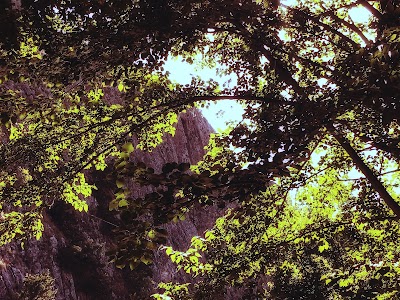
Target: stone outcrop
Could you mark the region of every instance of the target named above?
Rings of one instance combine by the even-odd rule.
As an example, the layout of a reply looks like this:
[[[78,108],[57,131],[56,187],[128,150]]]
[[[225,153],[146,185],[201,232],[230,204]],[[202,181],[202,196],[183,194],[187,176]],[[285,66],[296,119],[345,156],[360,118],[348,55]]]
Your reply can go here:
[[[94,299],[98,300],[125,299],[147,299],[154,291],[155,282],[185,279],[185,274],[179,273],[163,253],[156,251],[154,264],[150,266],[140,266],[133,271],[126,269],[119,269],[109,262],[106,253],[112,244],[112,215],[108,210],[108,204],[112,197],[112,184],[106,181],[102,173],[91,174],[92,180],[98,188],[89,199],[89,213],[79,213],[63,202],[56,202],[51,209],[44,214],[45,231],[41,240],[31,240],[22,245],[16,242],[0,248],[0,300],[18,299],[26,274],[45,274],[48,270],[57,291],[56,300],[84,300]],[[208,143],[209,135],[212,131],[211,127],[198,111],[192,110],[180,116],[175,136],[166,136],[165,141],[150,153],[138,151],[134,153],[134,159],[145,163],[159,171],[164,163],[174,161],[195,163],[201,159],[204,154],[204,146]],[[188,246],[192,235],[202,235],[204,230],[211,226],[219,212],[213,208],[204,209],[198,208],[188,213],[186,221],[165,226],[169,232],[169,242],[174,248],[182,250]],[[140,197],[147,190],[137,187],[133,193]]]

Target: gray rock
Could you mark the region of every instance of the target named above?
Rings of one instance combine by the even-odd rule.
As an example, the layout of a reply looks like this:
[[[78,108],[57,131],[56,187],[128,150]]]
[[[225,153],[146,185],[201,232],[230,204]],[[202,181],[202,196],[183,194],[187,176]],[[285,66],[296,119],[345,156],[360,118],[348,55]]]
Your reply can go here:
[[[40,274],[48,270],[54,279],[57,290],[57,300],[78,300],[147,299],[154,292],[155,284],[160,281],[188,280],[187,274],[176,271],[175,267],[168,259],[163,251],[156,251],[154,264],[150,266],[140,266],[134,271],[117,269],[114,265],[109,263],[105,252],[112,244],[112,227],[105,222],[111,215],[108,211],[108,203],[112,198],[112,191],[105,181],[99,180],[102,174],[92,174],[99,190],[94,193],[89,202],[89,214],[78,212],[65,203],[56,202],[51,210],[44,213],[45,230],[41,241],[32,240],[25,242],[24,247],[15,242],[0,248],[0,300],[16,299],[16,294],[21,287],[25,274]],[[180,116],[175,136],[167,135],[163,143],[150,153],[140,151],[134,152],[134,160],[142,161],[160,172],[163,163],[174,161],[195,163],[203,158],[205,145],[207,145],[212,128],[197,110],[190,110]],[[216,209],[210,208],[206,211],[199,207],[189,213],[185,221],[165,226],[169,233],[169,243],[176,249],[182,250],[187,248],[193,235],[202,235],[207,226],[211,226],[219,213]],[[134,194],[141,197],[147,190],[136,185]]]

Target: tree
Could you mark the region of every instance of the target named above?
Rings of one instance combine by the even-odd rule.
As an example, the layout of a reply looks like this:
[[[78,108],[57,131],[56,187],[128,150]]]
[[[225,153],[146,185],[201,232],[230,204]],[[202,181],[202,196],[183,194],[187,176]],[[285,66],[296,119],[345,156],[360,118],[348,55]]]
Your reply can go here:
[[[170,255],[189,272],[203,273],[214,288],[242,284],[249,298],[256,293],[286,299],[301,292],[304,297],[391,297],[398,292],[398,284],[387,279],[398,274],[397,257],[399,250],[396,235],[400,208],[395,195],[399,153],[399,50],[400,40],[399,7],[395,1],[320,1],[316,4],[301,0],[295,5],[280,4],[275,1],[88,1],[27,1],[12,1],[1,14],[2,21],[0,107],[3,130],[8,136],[1,149],[1,189],[3,213],[1,243],[32,234],[39,238],[42,228],[41,213],[59,199],[71,203],[77,210],[87,210],[85,199],[96,186],[86,182],[85,171],[91,168],[104,171],[115,184],[115,197],[109,207],[122,215],[117,232],[118,248],[110,254],[116,263],[134,268],[138,263],[150,263],[152,250],[164,242],[163,224],[180,218],[197,202],[206,205],[235,202],[238,206],[218,222],[205,241],[195,238],[192,250],[185,254],[167,248]],[[135,164],[128,159],[135,147],[150,149],[160,142],[164,133],[173,133],[178,113],[203,101],[235,98],[247,106],[244,121],[227,134],[213,138],[207,157],[197,167],[169,162],[159,175],[142,163]],[[181,55],[190,63],[197,52],[203,52],[209,65],[224,65],[222,72],[238,74],[238,85],[232,89],[217,86],[217,82],[193,78],[191,85],[184,86],[171,82],[162,67],[167,55]],[[154,187],[143,199],[131,199],[128,188],[130,180]],[[358,24],[349,17],[349,9],[360,6],[366,8],[373,16],[368,24]],[[353,165],[365,176],[349,185],[343,182]],[[206,299],[202,291],[209,290],[205,279],[191,293],[194,298]],[[207,263],[198,259],[200,249],[207,251]],[[313,161],[315,151],[323,153],[317,167]],[[131,144],[132,136],[139,137],[139,145]],[[240,153],[229,150],[231,146],[242,149]],[[285,255],[277,256],[277,248]],[[386,253],[376,251],[384,247]]]

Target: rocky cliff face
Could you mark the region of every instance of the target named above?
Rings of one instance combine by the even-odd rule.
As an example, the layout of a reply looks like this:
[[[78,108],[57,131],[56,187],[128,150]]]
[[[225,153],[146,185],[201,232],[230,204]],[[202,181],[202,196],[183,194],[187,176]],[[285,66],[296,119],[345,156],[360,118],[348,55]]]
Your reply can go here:
[[[152,266],[140,266],[133,271],[117,269],[114,265],[109,263],[105,253],[112,245],[112,224],[108,223],[113,217],[108,210],[108,204],[112,197],[112,185],[104,179],[103,173],[90,174],[98,189],[89,200],[89,213],[79,213],[65,203],[56,202],[52,208],[44,214],[45,231],[41,241],[31,240],[22,245],[15,242],[0,249],[0,299],[21,299],[21,290],[30,288],[40,290],[39,282],[35,281],[38,277],[26,275],[41,275],[49,280],[54,279],[54,285],[57,290],[56,300],[146,299],[154,292],[154,282],[184,279],[185,274],[177,273],[174,265],[170,263],[164,253],[155,252],[156,260]],[[150,153],[136,151],[133,159],[143,162],[159,171],[164,163],[173,161],[195,163],[201,159],[204,153],[203,147],[207,144],[212,128],[198,111],[192,110],[180,116],[175,137],[166,136],[164,143]],[[193,235],[202,235],[204,230],[212,225],[218,213],[216,209],[210,208],[206,211],[199,208],[190,212],[185,221],[167,226],[169,233],[169,243],[177,249],[186,249]],[[136,196],[141,196],[147,190],[134,186]],[[48,299],[49,295],[42,295],[34,299]]]

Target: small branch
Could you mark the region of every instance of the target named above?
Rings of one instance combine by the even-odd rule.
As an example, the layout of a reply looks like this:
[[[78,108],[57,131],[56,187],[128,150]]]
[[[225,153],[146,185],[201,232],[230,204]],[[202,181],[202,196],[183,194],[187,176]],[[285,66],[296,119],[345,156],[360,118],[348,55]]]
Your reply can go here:
[[[333,166],[328,166],[324,168],[323,168],[320,170],[312,174],[303,180],[305,181],[305,182],[318,175],[328,169],[332,167]]]
[[[398,172],[400,172],[400,169],[396,169],[394,170],[388,171],[380,174],[380,176],[381,176],[393,173]]]
[[[206,101],[229,100],[243,100],[256,101],[260,101],[266,103],[272,103],[285,104],[295,106],[297,102],[289,101],[272,99],[268,99],[263,97],[251,96],[239,96],[229,95],[231,96],[226,95],[223,95],[219,96],[196,96],[192,98],[190,102],[202,101]]]
[[[372,140],[369,142],[376,148],[392,154],[398,158],[400,158],[400,148],[394,145],[399,142],[399,139],[393,139],[390,144],[386,142],[376,142]]]
[[[376,150],[376,147],[372,146],[368,146],[370,147],[363,148],[363,149],[358,151],[359,153],[367,151],[370,151],[371,149]]]
[[[97,219],[110,225],[114,227],[118,228],[119,226],[113,223],[108,221],[96,216],[97,215],[93,215],[89,213],[88,214],[89,216]]]
[[[344,179],[338,178],[338,181],[344,181],[342,182],[348,181],[352,181],[363,180],[367,179],[364,177],[361,177],[357,178],[352,178]],[[394,170],[393,170],[385,172],[379,173],[378,176],[383,176],[388,174],[397,173],[395,172],[400,172],[400,169],[396,169]]]
[[[367,178],[363,177],[358,178],[344,179],[338,178],[337,181],[344,182],[355,181],[360,180],[364,180]]]

